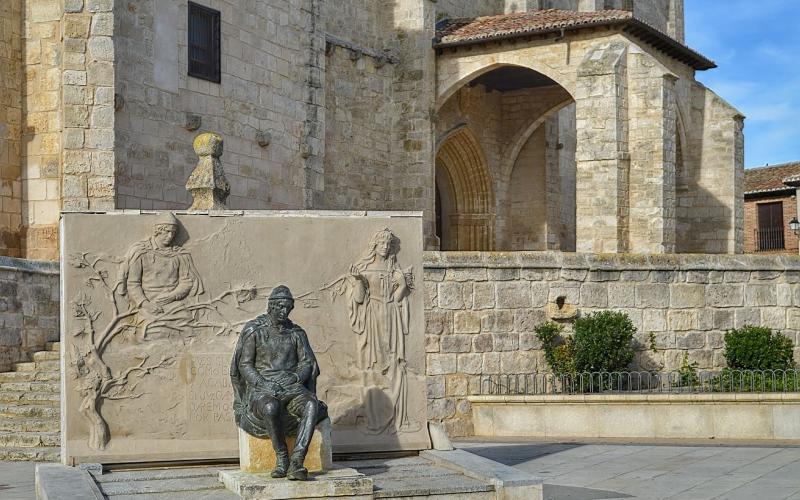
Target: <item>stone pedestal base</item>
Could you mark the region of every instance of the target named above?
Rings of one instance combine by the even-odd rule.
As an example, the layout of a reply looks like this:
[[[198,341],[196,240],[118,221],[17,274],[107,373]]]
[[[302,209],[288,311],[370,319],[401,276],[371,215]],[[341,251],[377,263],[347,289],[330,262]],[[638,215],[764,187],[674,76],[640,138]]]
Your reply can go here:
[[[226,488],[246,500],[297,499],[331,498],[344,497],[354,500],[371,500],[373,496],[373,480],[367,477],[353,469],[343,468],[319,474],[312,474],[308,481],[290,481],[286,479],[273,479],[267,474],[255,474],[238,471],[219,471],[219,479]]]
[[[270,473],[276,464],[276,457],[270,440],[253,437],[239,428],[239,442],[240,464],[241,471],[251,473]],[[329,419],[325,419],[316,426],[304,464],[310,472],[321,472],[332,469],[331,423]],[[295,437],[288,437],[287,442],[290,455],[294,448]]]

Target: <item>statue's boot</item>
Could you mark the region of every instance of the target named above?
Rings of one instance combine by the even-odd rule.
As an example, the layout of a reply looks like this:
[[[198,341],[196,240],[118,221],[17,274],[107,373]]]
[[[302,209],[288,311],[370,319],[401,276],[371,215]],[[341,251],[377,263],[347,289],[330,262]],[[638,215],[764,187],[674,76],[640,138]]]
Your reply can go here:
[[[289,468],[289,458],[288,451],[283,451],[283,453],[276,453],[276,466],[270,474],[272,478],[282,478],[287,477],[287,471]]]
[[[290,464],[288,473],[286,477],[290,480],[295,480],[304,481],[308,480],[308,470],[303,465],[303,461],[298,461],[293,459]]]
[[[304,414],[300,420],[294,449],[292,453],[291,462],[287,476],[291,480],[299,480],[304,481],[308,479],[308,470],[303,465],[313,434],[317,416],[318,407],[317,400],[305,402]]]

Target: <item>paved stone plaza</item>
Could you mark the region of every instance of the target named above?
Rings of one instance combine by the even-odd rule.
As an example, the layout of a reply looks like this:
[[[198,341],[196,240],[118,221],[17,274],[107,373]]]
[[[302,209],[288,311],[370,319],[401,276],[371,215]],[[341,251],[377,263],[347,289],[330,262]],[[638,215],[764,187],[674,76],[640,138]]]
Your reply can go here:
[[[523,470],[543,478],[545,483],[545,500],[591,500],[624,498],[647,500],[667,499],[682,500],[720,499],[731,500],[758,500],[800,499],[800,447],[751,446],[700,446],[652,445],[525,443],[508,441],[504,443],[492,442],[461,442],[458,446],[480,455]]]
[[[800,499],[800,447],[740,446],[699,446],[653,445],[527,443],[509,442],[462,442],[457,445],[483,456],[545,478],[545,500],[662,499],[699,500],[703,499],[750,500]],[[0,462],[0,497],[4,500],[29,500],[34,498],[33,463]],[[161,498],[236,498],[223,490],[191,491],[191,485],[210,487],[202,481],[215,482],[214,472],[208,469],[207,478],[198,478],[196,474],[182,480],[169,480],[170,485],[190,490],[157,496]],[[153,495],[153,490],[145,488],[140,495],[125,497],[143,499]],[[106,493],[121,491],[122,484],[118,483]],[[162,481],[154,481],[146,485],[152,488]]]

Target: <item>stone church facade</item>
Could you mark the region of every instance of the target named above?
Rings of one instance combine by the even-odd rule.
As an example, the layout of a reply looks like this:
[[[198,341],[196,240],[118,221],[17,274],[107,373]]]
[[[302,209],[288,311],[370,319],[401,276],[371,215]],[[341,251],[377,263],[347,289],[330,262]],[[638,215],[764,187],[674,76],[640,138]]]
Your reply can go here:
[[[694,77],[715,64],[684,45],[683,0],[263,0],[197,0],[197,4],[219,11],[220,28],[220,83],[188,76],[188,3],[184,0],[8,0],[0,6],[0,255],[56,261],[60,210],[185,209],[190,201],[184,185],[197,159],[190,145],[197,132],[214,130],[225,138],[224,168],[231,185],[230,209],[424,210],[428,248],[447,250],[544,250],[610,253],[741,253],[743,242],[743,116]]]

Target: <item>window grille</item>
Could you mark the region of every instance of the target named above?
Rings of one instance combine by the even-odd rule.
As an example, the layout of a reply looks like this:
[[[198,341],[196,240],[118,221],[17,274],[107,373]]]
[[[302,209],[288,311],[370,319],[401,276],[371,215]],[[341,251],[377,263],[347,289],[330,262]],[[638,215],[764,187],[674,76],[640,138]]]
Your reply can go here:
[[[220,12],[194,3],[189,1],[188,6],[188,75],[217,83],[221,82],[220,59]]]

